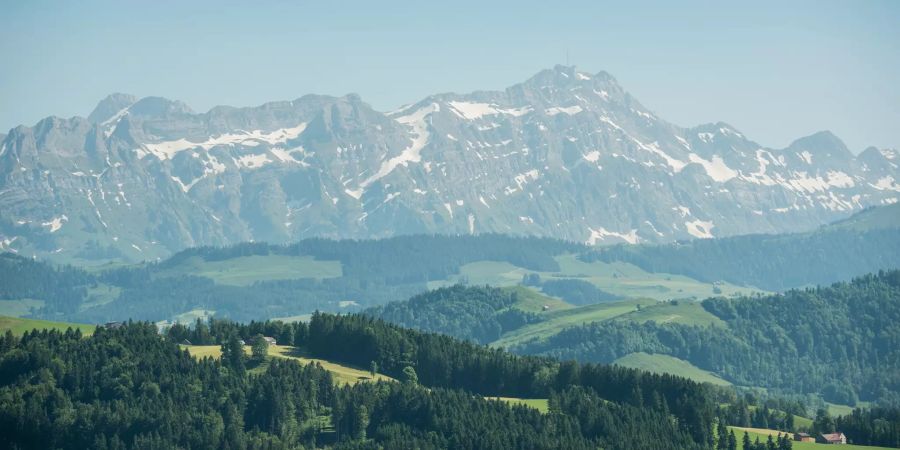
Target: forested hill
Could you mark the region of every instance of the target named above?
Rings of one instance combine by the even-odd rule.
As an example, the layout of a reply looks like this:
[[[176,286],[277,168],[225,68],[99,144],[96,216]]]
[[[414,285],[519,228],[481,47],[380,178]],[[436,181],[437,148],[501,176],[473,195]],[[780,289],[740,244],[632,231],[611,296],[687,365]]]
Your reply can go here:
[[[712,447],[716,401],[710,388],[678,377],[649,374],[630,369],[516,356],[442,336],[408,330],[362,316],[314,314],[309,324],[253,323],[246,325],[218,321],[190,329],[174,326],[168,338],[160,337],[151,324],[131,323],[117,329],[101,329],[86,339],[79,332],[33,331],[18,339],[9,333],[0,339],[0,447],[7,448],[119,449],[124,448],[287,448],[333,446],[338,449],[409,448],[574,449],[699,449]],[[315,356],[376,369],[403,382],[363,382],[338,389],[325,369],[272,359],[250,371],[238,340],[263,333],[278,337],[280,344],[291,344]],[[175,344],[187,336],[199,343],[222,343],[223,357],[196,360]],[[481,396],[500,396],[549,399],[550,414],[523,406],[514,407]]]
[[[900,268],[900,225],[900,213],[895,227],[871,229],[846,224],[824,228],[810,233],[778,235],[749,235],[715,239],[703,239],[664,245],[621,245],[589,251],[582,255],[583,260],[609,262],[620,261],[634,264],[649,272],[661,272],[684,275],[701,281],[712,282],[722,280],[772,291],[848,280],[853,277],[881,270]]]
[[[517,293],[489,287],[468,287],[457,285],[447,288],[439,289],[415,296],[407,301],[391,303],[365,311],[369,315],[401,326],[440,333],[485,344],[495,341],[504,333],[541,320],[537,314],[512,307],[519,301]]]
[[[564,359],[608,363],[634,352],[658,353],[678,357],[739,385],[764,387],[791,393],[821,393],[828,401],[852,405],[861,400],[900,404],[900,271],[888,271],[856,278],[852,281],[811,289],[789,291],[783,294],[732,299],[716,298],[703,301],[703,308],[725,322],[726,326],[692,326],[669,323],[609,321],[569,328],[547,339],[532,341],[513,350],[521,353],[547,355]]]

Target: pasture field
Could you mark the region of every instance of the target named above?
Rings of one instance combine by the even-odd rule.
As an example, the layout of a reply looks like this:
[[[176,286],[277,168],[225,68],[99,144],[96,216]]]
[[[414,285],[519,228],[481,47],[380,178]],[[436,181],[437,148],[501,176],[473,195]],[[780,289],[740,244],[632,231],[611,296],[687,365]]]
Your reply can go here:
[[[851,444],[835,446],[828,444],[824,444],[792,441],[792,448],[799,450],[824,450],[836,448],[843,450],[888,450],[888,447],[883,447],[856,445]],[[736,427],[727,427],[734,431],[737,441],[739,450],[743,450],[742,438],[745,431],[747,432],[751,441],[755,441],[758,437],[760,442],[766,442],[769,435],[777,437],[779,433],[785,433],[776,430]]]
[[[721,378],[715,374],[697,367],[688,362],[668,355],[656,354],[649,354],[641,352],[629,354],[618,359],[613,363],[626,367],[633,368],[660,374],[665,373],[671,374],[691,379],[698,382],[704,382],[722,386],[730,386],[731,383]]]
[[[165,270],[161,275],[193,275],[209,278],[221,285],[248,286],[258,281],[266,281],[311,278],[320,279],[342,277],[342,264],[338,261],[319,261],[310,256],[268,255],[254,255],[226,259],[221,261],[207,261],[199,257],[192,257],[182,262],[175,267]]]
[[[680,301],[677,305],[669,302],[661,302],[653,304],[642,304],[640,310],[636,310],[618,317],[614,320],[632,321],[639,323],[643,323],[649,321],[653,321],[657,323],[675,323],[687,325],[696,325],[703,326],[712,325],[726,327],[726,323],[717,317],[705,310],[699,302],[692,302]]]
[[[69,328],[78,329],[86,336],[93,334],[97,325],[72,323],[64,322],[58,322],[43,320],[19,318],[14,317],[0,316],[0,333],[10,329],[16,335],[21,335],[33,329],[56,329],[64,331]]]
[[[518,302],[512,307],[524,311],[538,313],[544,315],[557,311],[574,309],[574,306],[566,302],[555,297],[549,296],[524,286],[512,286],[503,288],[506,292],[512,292],[516,293],[518,297]],[[544,306],[550,307],[544,312]]]

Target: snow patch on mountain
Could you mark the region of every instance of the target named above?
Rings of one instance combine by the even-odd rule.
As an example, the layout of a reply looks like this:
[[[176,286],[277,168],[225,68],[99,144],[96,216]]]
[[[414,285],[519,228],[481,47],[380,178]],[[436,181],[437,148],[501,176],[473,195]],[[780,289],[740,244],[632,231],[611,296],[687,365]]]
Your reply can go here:
[[[900,192],[900,185],[897,184],[892,176],[886,176],[877,180],[877,182],[873,184],[869,184],[874,188],[880,190],[889,190],[896,191]]]
[[[693,163],[702,165],[708,176],[717,182],[725,182],[737,176],[738,172],[728,167],[720,156],[716,155],[713,156],[711,161],[703,158],[692,152],[689,156],[689,160]]]
[[[493,104],[473,102],[453,101],[446,102],[450,107],[450,111],[462,118],[469,120],[475,120],[490,115],[497,115],[501,114],[510,115],[517,117],[527,114],[533,110],[532,106],[527,106],[519,108],[515,108],[505,109]]]
[[[812,155],[810,152],[803,150],[799,155],[800,158],[807,164],[812,164]]]
[[[589,227],[588,228],[590,235],[585,243],[589,245],[595,245],[600,242],[608,239],[606,238],[615,238],[620,239],[630,244],[637,244],[640,240],[640,239],[635,228],[626,233],[621,233],[609,231],[602,227],[596,229]]]
[[[68,217],[64,214],[60,215],[62,216],[52,218],[50,221],[41,223],[41,226],[49,228],[49,232],[53,233],[61,229],[64,223],[68,222]]]
[[[703,221],[698,219],[690,222],[683,222],[686,228],[688,233],[695,237],[705,239],[712,238],[714,237],[711,231],[715,226],[712,221]]]
[[[193,142],[183,138],[172,141],[165,141],[157,143],[147,143],[142,145],[143,150],[161,160],[166,160],[170,159],[182,151],[199,148],[206,150],[223,145],[235,146],[254,147],[264,144],[274,145],[281,144],[298,137],[305,131],[307,124],[302,123],[295,127],[278,129],[267,133],[260,130],[248,131],[239,131],[235,133],[226,133],[215,137],[211,137],[204,142]],[[141,158],[147,154],[138,152]]]
[[[554,116],[560,114],[575,115],[582,112],[583,110],[578,104],[573,106],[565,107],[553,107],[545,109],[545,113],[550,116]]]
[[[359,187],[362,191],[374,182],[382,178],[390,173],[400,165],[406,166],[410,163],[417,163],[421,162],[421,150],[427,145],[430,135],[427,120],[432,113],[440,111],[440,105],[436,103],[432,103],[423,107],[408,115],[397,117],[394,119],[398,122],[410,126],[412,129],[411,137],[412,141],[410,145],[403,150],[400,154],[383,162],[377,172],[367,179],[360,183]],[[347,193],[357,199],[361,196],[361,192],[356,191],[348,192]]]

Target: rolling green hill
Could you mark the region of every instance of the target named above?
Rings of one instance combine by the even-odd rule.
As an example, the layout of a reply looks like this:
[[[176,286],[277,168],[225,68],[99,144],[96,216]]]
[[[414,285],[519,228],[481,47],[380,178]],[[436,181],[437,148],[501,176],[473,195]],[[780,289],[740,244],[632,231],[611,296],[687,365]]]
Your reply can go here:
[[[656,373],[667,373],[680,376],[704,383],[709,383],[721,386],[731,386],[731,383],[708,371],[703,370],[683,360],[666,355],[657,354],[653,355],[641,352],[636,352],[624,356],[613,361],[613,363],[621,366],[643,370]]]

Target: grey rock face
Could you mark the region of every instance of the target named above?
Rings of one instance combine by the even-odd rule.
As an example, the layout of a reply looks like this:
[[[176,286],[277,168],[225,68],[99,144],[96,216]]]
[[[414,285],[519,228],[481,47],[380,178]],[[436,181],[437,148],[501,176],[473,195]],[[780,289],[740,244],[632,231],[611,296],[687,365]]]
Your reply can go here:
[[[103,100],[88,118],[48,118],[31,127],[18,126],[3,138],[0,150],[0,249],[63,260],[154,259],[195,244],[221,245],[243,241],[287,242],[307,237],[367,238],[416,233],[474,233],[495,232],[549,236],[588,243],[657,242],[763,232],[772,233],[810,229],[868,206],[896,202],[900,192],[897,151],[870,148],[856,157],[831,133],[823,132],[798,140],[785,149],[763,148],[724,122],[685,129],[666,123],[632,97],[608,73],[589,74],[558,65],[504,91],[435,95],[391,113],[376,112],[354,94],[339,98],[311,95],[252,108],[217,107],[203,114],[194,113],[185,104],[156,97],[140,99],[117,93]]]

